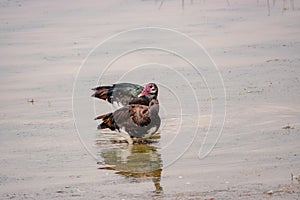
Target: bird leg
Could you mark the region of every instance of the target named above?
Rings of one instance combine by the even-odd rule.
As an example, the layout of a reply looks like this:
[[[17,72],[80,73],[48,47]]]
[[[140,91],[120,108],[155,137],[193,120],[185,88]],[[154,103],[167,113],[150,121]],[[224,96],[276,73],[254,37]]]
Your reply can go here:
[[[125,138],[129,145],[132,145],[133,143],[133,141],[129,134],[124,130],[123,129],[119,129],[121,130],[117,133],[122,137]]]

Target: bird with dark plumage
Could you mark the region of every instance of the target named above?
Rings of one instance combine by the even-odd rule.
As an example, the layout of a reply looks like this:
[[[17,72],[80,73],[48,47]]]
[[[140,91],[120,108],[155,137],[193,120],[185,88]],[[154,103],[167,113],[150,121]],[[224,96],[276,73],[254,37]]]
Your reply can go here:
[[[133,138],[148,138],[155,134],[160,126],[161,120],[158,114],[159,112],[159,103],[157,99],[152,99],[149,104],[150,105],[132,104],[128,105],[117,110],[115,112],[102,115],[95,118],[95,120],[101,119],[102,123],[98,125],[98,129],[104,129],[108,128],[111,130],[117,130],[120,135],[126,139],[129,144],[133,144]],[[152,90],[146,89],[145,94],[141,93],[142,95],[146,95],[147,91],[148,92]]]
[[[124,106],[132,104],[136,104],[148,106],[151,100],[153,99],[157,99],[158,93],[158,88],[156,84],[154,83],[149,83],[144,87],[141,86],[136,84],[128,83],[116,83],[118,84],[114,84],[111,86],[101,86],[91,89],[95,91],[95,93],[91,96],[93,97],[101,99],[107,101],[115,106],[115,107],[120,108]]]

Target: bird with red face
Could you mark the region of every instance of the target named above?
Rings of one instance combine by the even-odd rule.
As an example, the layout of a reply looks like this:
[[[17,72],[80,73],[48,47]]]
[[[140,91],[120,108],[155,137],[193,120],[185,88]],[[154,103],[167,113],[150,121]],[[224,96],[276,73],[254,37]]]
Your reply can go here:
[[[111,86],[101,86],[91,89],[95,91],[92,97],[98,98],[107,101],[112,104],[117,108],[120,108],[130,104],[135,104],[144,105],[148,106],[151,100],[153,99],[157,99],[158,93],[158,88],[156,84],[154,83],[149,83],[144,87],[141,86],[136,84],[128,83],[116,83],[118,84],[114,84]]]

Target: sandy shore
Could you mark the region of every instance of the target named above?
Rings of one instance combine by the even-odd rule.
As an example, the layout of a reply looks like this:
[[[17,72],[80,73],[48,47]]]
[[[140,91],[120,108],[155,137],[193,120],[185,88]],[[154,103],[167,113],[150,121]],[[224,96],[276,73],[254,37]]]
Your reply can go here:
[[[1,44],[0,83],[1,128],[0,137],[0,199],[201,199],[298,199],[300,195],[300,158],[300,106],[299,67],[300,37],[300,3],[295,1],[270,1],[270,13],[265,1],[248,0],[244,1],[186,1],[183,9],[180,0],[161,1],[119,0],[106,2],[90,1],[71,3],[67,1],[44,2],[30,1],[5,1],[0,3]],[[160,139],[152,143],[129,146],[123,143],[111,143],[107,139],[111,137],[111,133],[101,133],[96,130],[97,122],[92,120],[95,115],[112,109],[107,103],[90,99],[91,89],[99,82],[107,84],[117,81],[129,81],[137,83],[157,82],[160,87],[161,114],[163,121]],[[122,35],[98,47],[91,54],[91,50],[106,39],[120,32],[142,27],[162,27],[165,31],[141,30]],[[175,30],[192,38],[204,47],[213,61],[208,56],[203,49],[198,50],[179,34],[172,34],[166,30]],[[129,53],[118,59],[105,71],[109,62],[121,53],[141,47],[145,49]],[[181,55],[198,64],[199,73],[185,61]],[[163,44],[168,44],[167,50],[151,49]],[[201,148],[208,155],[201,160],[198,155]],[[177,55],[166,50],[181,52]]]

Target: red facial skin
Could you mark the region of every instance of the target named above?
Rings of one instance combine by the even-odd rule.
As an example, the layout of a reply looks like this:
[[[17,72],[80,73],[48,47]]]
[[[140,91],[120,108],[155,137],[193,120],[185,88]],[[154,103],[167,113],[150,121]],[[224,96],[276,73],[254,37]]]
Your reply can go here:
[[[146,86],[143,90],[139,96],[143,96],[149,93],[151,88],[150,89],[150,84],[146,85]]]

